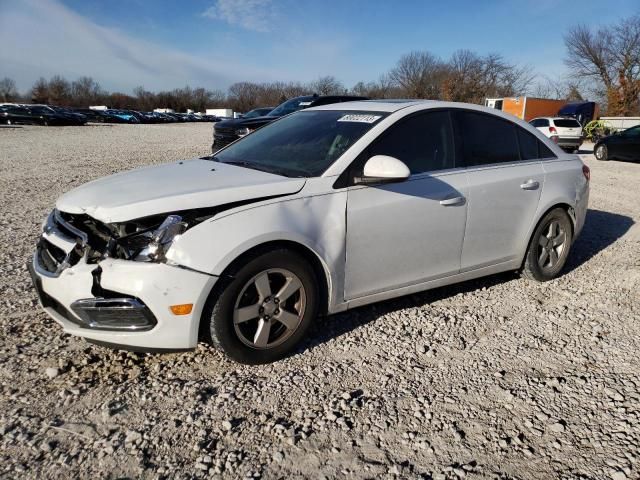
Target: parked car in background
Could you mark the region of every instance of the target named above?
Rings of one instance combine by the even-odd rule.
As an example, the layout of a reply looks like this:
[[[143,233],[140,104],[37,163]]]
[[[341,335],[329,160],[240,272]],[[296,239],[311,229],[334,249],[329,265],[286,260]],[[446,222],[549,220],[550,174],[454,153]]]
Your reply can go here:
[[[264,116],[224,120],[215,124],[213,130],[213,136],[212,151],[215,151],[229,144],[255,130],[281,117],[302,109],[328,104],[339,103],[349,101],[366,100],[366,97],[352,96],[329,96],[307,95],[293,98],[284,102]]]
[[[117,123],[131,123],[136,124],[141,122],[136,115],[132,112],[124,110],[109,109],[104,111],[108,116],[106,121]]]
[[[57,106],[51,106],[47,107],[50,108],[56,112],[60,114],[66,115],[76,119],[82,125],[86,124],[88,120],[87,116],[79,112],[76,112],[70,108]]]
[[[636,161],[640,161],[640,125],[638,125],[602,138],[594,145],[594,154],[597,160],[607,160],[614,159]]]
[[[87,119],[88,122],[99,123],[103,123],[107,121],[109,116],[105,111],[100,110],[96,110],[88,108],[74,108],[73,111],[80,114],[84,115]],[[115,116],[114,119],[115,122]]]
[[[267,115],[275,108],[273,107],[265,107],[263,108],[257,108],[250,111],[244,114],[240,115],[239,119],[240,118],[243,119],[247,119],[259,117]]]
[[[0,124],[5,124],[9,125],[18,124],[22,116],[20,111],[17,111],[22,108],[15,105],[5,104],[0,106]]]
[[[3,122],[9,124],[41,125],[48,126],[81,125],[86,123],[86,119],[81,120],[74,116],[57,112],[50,107],[37,105],[33,106],[19,105],[21,106],[3,106],[2,113]]]
[[[549,138],[561,148],[566,151],[571,152],[578,150],[583,141],[583,136],[582,125],[576,120],[572,118],[556,117],[543,117],[532,119],[529,123],[540,131]]]
[[[433,101],[360,101],[314,107],[279,119],[208,157],[148,167],[92,181],[61,196],[46,222],[29,268],[43,308],[68,332],[111,347],[163,350],[195,348],[200,337],[207,340],[237,361],[254,364],[273,361],[288,354],[307,336],[319,312],[334,313],[395,297],[513,269],[532,279],[545,282],[559,275],[584,224],[588,201],[590,171],[578,156],[565,153],[538,130],[508,114],[474,105]]]

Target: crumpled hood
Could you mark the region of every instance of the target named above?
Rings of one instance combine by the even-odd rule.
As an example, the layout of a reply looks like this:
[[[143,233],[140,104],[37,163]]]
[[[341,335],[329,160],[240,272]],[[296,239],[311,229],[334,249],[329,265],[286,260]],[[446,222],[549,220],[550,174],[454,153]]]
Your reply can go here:
[[[102,178],[82,185],[61,196],[56,203],[56,208],[61,211],[76,214],[83,213],[105,223],[120,222],[162,213],[167,213],[197,208],[212,207],[236,202],[281,195],[293,194],[301,190],[305,183],[305,179],[291,178],[203,159],[194,159],[174,163],[147,167]]]

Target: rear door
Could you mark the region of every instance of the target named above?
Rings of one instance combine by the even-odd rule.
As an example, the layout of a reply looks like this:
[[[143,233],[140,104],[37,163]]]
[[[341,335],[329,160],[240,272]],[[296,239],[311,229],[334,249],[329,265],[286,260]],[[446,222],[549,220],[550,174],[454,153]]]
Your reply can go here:
[[[537,210],[544,179],[544,172],[538,154],[537,140],[533,135],[509,121],[494,115],[474,111],[460,110],[456,112],[456,124],[460,148],[466,165],[469,182],[468,197],[468,215],[461,262],[461,272],[512,261],[519,257]]]

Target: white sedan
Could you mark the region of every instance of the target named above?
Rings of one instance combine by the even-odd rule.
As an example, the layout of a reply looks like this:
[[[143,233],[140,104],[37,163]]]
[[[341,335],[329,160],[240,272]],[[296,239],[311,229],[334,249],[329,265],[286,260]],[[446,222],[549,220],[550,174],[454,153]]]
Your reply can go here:
[[[68,332],[111,347],[162,351],[194,348],[200,339],[213,343],[238,362],[263,364],[291,353],[321,313],[334,313],[394,297],[509,270],[519,270],[528,278],[544,281],[559,275],[584,222],[589,194],[589,170],[577,156],[566,153],[530,125],[496,110],[467,104],[426,101],[361,101],[323,106],[295,113],[255,131],[212,156],[139,169],[90,182],[62,196],[46,221],[30,268],[43,308]]]

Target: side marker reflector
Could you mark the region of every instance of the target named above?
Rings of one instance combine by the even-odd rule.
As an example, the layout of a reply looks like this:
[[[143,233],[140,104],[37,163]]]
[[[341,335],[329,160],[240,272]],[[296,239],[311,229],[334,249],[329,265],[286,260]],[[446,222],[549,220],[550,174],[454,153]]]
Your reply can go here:
[[[193,304],[181,304],[177,305],[173,305],[169,307],[171,311],[174,315],[187,315],[191,313],[193,308]]]

